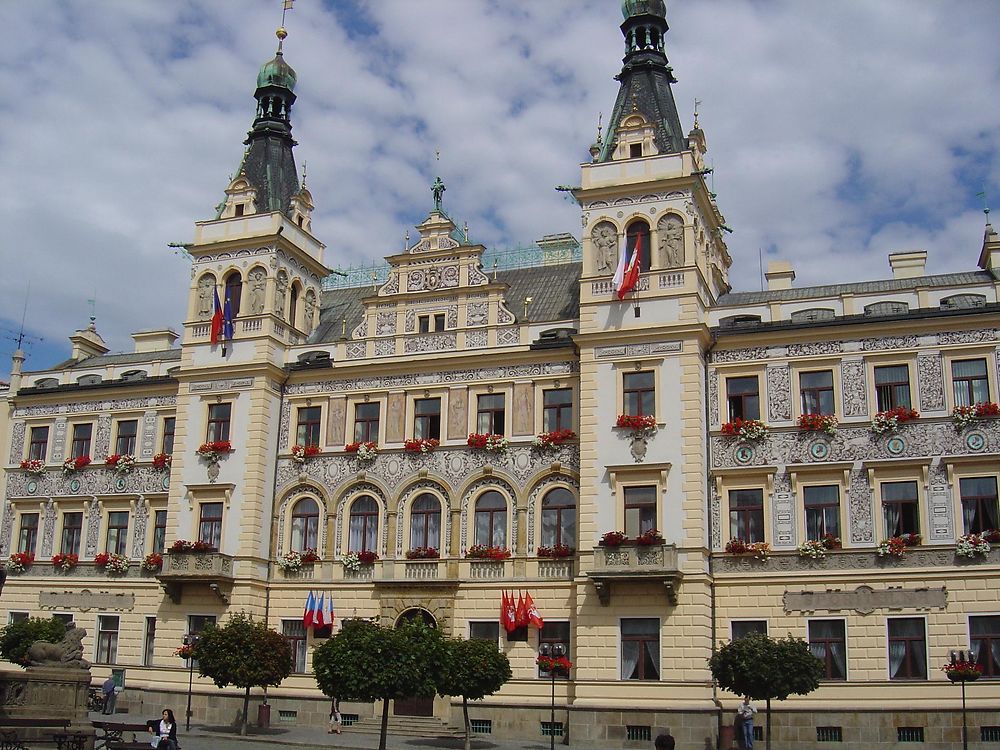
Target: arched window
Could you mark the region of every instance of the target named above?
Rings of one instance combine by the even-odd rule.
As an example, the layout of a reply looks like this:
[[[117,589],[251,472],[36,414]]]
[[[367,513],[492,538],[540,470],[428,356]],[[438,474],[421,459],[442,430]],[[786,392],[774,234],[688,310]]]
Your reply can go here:
[[[242,288],[242,278],[240,272],[234,271],[225,277],[225,298],[222,302],[224,306],[227,299],[229,303],[233,318],[239,314]]]
[[[637,244],[641,244],[640,268],[641,272],[650,270],[651,257],[650,236],[650,229],[648,223],[643,220],[637,220],[629,224],[626,231],[627,260],[630,260],[633,252]]]
[[[365,495],[358,498],[352,503],[349,524],[349,541],[348,552],[377,551],[378,511],[378,505],[373,497]]]
[[[291,550],[300,551],[318,548],[319,512],[319,506],[313,498],[307,497],[298,501],[293,508],[291,519],[291,533],[290,544]]]
[[[477,499],[475,507],[475,544],[499,547],[506,547],[507,515],[507,504],[505,499],[498,491],[491,490],[486,492]]]
[[[422,547],[439,549],[441,540],[441,504],[437,497],[428,493],[423,493],[416,499],[411,508],[410,523],[410,548],[414,549]]]
[[[552,547],[559,545],[575,547],[576,539],[576,503],[574,495],[567,488],[555,488],[546,493],[542,502],[541,527],[541,546]]]
[[[297,283],[293,283],[290,290],[289,301],[289,316],[288,321],[293,326],[297,326],[297,306],[299,294],[299,287]]]

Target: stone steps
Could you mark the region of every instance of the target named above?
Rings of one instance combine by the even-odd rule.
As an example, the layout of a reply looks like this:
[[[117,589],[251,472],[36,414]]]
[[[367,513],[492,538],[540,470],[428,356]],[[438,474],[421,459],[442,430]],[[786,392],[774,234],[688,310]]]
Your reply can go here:
[[[389,716],[387,730],[387,736],[428,737],[441,737],[464,738],[464,732],[451,727],[440,719],[434,717],[398,716]],[[381,716],[376,717],[365,717],[348,727],[344,727],[344,732],[379,735],[381,728]]]

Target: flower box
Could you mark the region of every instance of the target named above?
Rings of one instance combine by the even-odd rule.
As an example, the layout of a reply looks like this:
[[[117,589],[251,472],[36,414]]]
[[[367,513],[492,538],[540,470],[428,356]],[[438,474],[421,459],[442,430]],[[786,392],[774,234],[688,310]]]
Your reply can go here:
[[[879,558],[893,557],[898,559],[904,557],[908,547],[919,545],[921,542],[921,535],[913,533],[905,533],[901,535],[891,537],[882,541],[877,545],[876,552]]]
[[[536,551],[537,556],[541,558],[565,558],[573,556],[576,552],[575,548],[561,544],[557,544],[551,547],[543,546],[539,546]]]
[[[842,545],[840,538],[830,534],[825,534],[817,540],[807,540],[800,544],[797,551],[800,557],[808,557],[814,559],[824,559],[828,550],[840,549]]]
[[[501,561],[511,557],[511,553],[508,548],[495,546],[481,545],[474,545],[467,550],[465,557],[469,559],[481,559]]]
[[[837,435],[838,421],[834,415],[818,414],[802,414],[798,419],[798,426],[801,431],[808,432],[823,432],[831,436]]]
[[[759,420],[754,419],[748,420],[738,418],[730,422],[724,423],[721,428],[722,434],[727,437],[731,437],[742,443],[747,443],[761,441],[769,437],[769,431],[766,425]]]
[[[425,454],[430,453],[439,447],[440,441],[432,438],[428,439],[420,438],[408,439],[404,441],[404,452],[412,454]]]
[[[664,543],[664,539],[657,529],[651,529],[639,535],[636,539],[636,544],[640,546],[646,546],[661,545]]]
[[[76,457],[70,458],[63,462],[62,468],[64,475],[68,476],[87,467],[91,462],[91,458],[88,456],[80,456]]]
[[[980,555],[984,557],[988,555],[991,550],[991,543],[987,540],[983,534],[968,534],[958,537],[956,545],[956,555],[960,557],[968,558],[972,559]]]
[[[983,402],[968,406],[958,406],[953,409],[952,417],[956,430],[960,432],[970,426],[981,420],[1000,417],[1000,405],[992,402]]]
[[[105,466],[113,470],[120,475],[126,475],[131,473],[134,469],[136,461],[135,456],[130,454],[111,454],[106,457],[105,462]]]
[[[300,464],[304,464],[306,460],[315,457],[321,452],[317,445],[299,445],[297,444],[292,447],[291,452],[293,461]]]
[[[534,448],[539,450],[554,449],[570,441],[575,441],[578,437],[575,431],[567,429],[542,433],[538,435],[533,439],[532,444]]]
[[[342,563],[345,570],[351,573],[357,573],[361,570],[362,566],[372,566],[378,559],[378,554],[372,551],[365,550],[360,552],[348,552],[342,559]]]
[[[756,559],[763,562],[769,558],[771,552],[769,543],[765,542],[750,542],[737,538],[729,539],[724,550],[728,553],[740,555],[751,555]]]
[[[301,559],[303,564],[313,564],[321,560],[320,556],[315,548],[307,548],[300,553]]]
[[[376,442],[355,442],[346,444],[344,448],[345,452],[355,454],[360,461],[364,462],[373,461],[376,457],[378,453],[378,447]]]
[[[173,554],[194,553],[212,553],[217,551],[216,547],[206,542],[199,541],[176,540],[167,551]]]
[[[406,559],[410,560],[433,559],[438,559],[440,555],[439,551],[433,547],[419,547],[411,549],[406,552]]]
[[[896,407],[896,408],[877,413],[873,419],[870,428],[873,433],[880,435],[889,433],[893,433],[899,430],[902,424],[919,418],[919,412],[913,409],[905,407]]]
[[[657,431],[657,423],[654,415],[635,415],[621,414],[617,418],[615,427],[630,430],[634,437],[648,437]]]
[[[199,457],[209,463],[214,464],[218,462],[222,456],[233,452],[231,441],[217,441],[207,442],[200,445],[196,452]]]
[[[610,547],[620,547],[627,539],[627,535],[621,531],[610,531],[604,533],[599,541],[599,546]]]
[[[20,468],[28,474],[36,476],[42,476],[45,472],[45,461],[38,459],[28,459],[20,461]]]
[[[34,561],[35,557],[33,553],[29,552],[15,552],[10,555],[6,564],[7,570],[11,573],[22,573],[29,569]]]
[[[957,661],[947,663],[941,667],[948,679],[954,682],[970,682],[979,679],[983,672],[983,667],[976,662],[964,660],[955,660]]]
[[[489,433],[488,434],[470,433],[467,439],[467,444],[470,448],[499,453],[505,452],[509,445],[509,441],[501,435]]]
[[[152,467],[157,470],[163,471],[170,470],[172,463],[172,455],[167,453],[157,453],[152,460]]]
[[[553,657],[549,656],[539,655],[536,660],[537,665],[541,671],[557,676],[568,676],[572,667],[572,663],[566,656]]]
[[[163,566],[163,558],[161,554],[155,552],[146,555],[141,564],[141,570],[148,572],[157,572],[161,570]]]
[[[78,555],[74,554],[58,553],[52,557],[52,562],[55,569],[67,572],[76,567],[79,561]]]
[[[114,553],[103,552],[95,556],[94,562],[97,567],[102,568],[109,574],[122,574],[128,571],[130,564],[128,557]]]

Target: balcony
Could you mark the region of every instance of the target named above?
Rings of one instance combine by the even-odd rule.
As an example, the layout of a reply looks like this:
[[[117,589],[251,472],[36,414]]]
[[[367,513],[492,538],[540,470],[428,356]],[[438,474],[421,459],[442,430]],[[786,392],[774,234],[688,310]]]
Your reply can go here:
[[[229,604],[229,597],[234,579],[234,568],[232,556],[216,552],[202,553],[185,552],[164,554],[163,568],[157,576],[161,586],[173,603],[180,604],[184,585],[205,585],[225,603]]]
[[[594,563],[596,568],[587,572],[587,576],[592,580],[602,605],[607,606],[610,602],[612,582],[617,585],[656,582],[663,584],[670,604],[677,604],[677,591],[683,574],[678,570],[677,553],[675,545],[661,545],[639,546],[622,545],[617,547],[600,547],[595,550]]]

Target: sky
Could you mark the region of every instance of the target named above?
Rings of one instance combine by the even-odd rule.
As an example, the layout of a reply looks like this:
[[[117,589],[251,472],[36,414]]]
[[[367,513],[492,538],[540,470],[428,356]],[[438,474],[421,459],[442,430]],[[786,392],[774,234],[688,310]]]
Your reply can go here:
[[[996,45],[1000,3],[992,0],[668,0],[667,56],[679,81],[673,89],[684,130],[690,129],[695,97],[708,143],[714,192],[733,234],[727,236],[736,290],[758,289],[758,254],[794,264],[797,286],[887,277],[889,251],[927,249],[929,274],[975,269],[984,234],[983,188],[1000,212],[1000,53]],[[253,119],[256,72],[275,52],[282,0],[3,0],[0,5],[4,83],[0,106],[0,220],[6,232],[0,251],[0,377],[4,378],[24,319],[26,370],[44,369],[69,356],[68,336],[87,325],[91,314],[111,351],[131,351],[133,331],[182,325],[191,268],[168,244],[193,240],[194,221],[210,219],[242,155],[244,137]],[[468,221],[471,239],[492,248],[527,244],[549,233],[581,233],[579,208],[554,186],[577,185],[599,122],[613,108],[623,49],[619,0],[297,0],[286,19],[285,59],[299,74],[292,117],[297,160],[315,200],[313,233],[327,245],[326,264],[333,269],[369,263],[401,250],[404,235],[432,209],[431,182],[439,174],[447,185],[443,206],[459,224]]]

